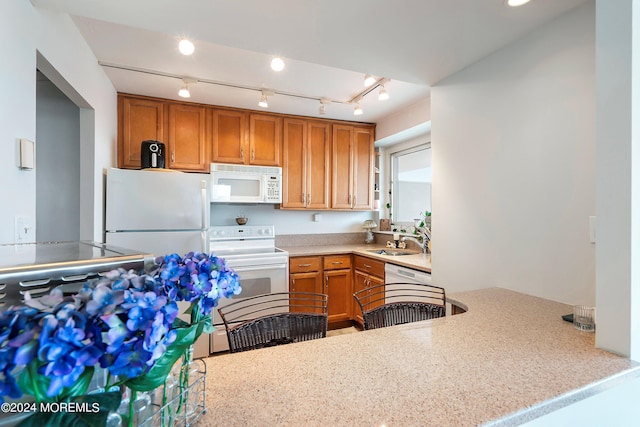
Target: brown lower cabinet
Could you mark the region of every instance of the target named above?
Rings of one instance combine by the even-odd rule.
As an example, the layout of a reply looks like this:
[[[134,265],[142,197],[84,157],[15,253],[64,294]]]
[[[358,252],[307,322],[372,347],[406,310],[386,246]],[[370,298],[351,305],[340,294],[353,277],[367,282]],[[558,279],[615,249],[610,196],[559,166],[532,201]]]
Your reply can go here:
[[[364,256],[354,255],[354,293],[372,286],[374,286],[385,283],[384,274],[384,262],[365,257]],[[353,309],[352,307],[353,319],[362,326],[363,326],[362,310],[357,302],[353,297]],[[378,304],[381,305],[382,301]]]
[[[352,308],[352,278],[351,255],[337,255],[333,256],[324,256],[323,262],[324,276],[324,291],[328,296],[328,319],[329,323],[351,320]]]
[[[290,257],[290,264],[289,287],[290,291],[324,293],[328,295],[328,324],[354,320],[363,326],[361,311],[353,296],[354,292],[375,285],[384,283],[384,262],[357,255],[344,254],[336,255]],[[302,307],[292,304],[291,311],[304,311]]]

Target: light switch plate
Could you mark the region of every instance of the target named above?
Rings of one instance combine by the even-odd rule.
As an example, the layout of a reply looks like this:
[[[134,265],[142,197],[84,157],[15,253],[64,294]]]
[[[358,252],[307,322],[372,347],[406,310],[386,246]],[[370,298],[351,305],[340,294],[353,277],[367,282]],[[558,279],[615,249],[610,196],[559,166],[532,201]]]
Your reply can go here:
[[[31,170],[35,168],[35,144],[34,142],[24,138],[20,138],[20,169]]]

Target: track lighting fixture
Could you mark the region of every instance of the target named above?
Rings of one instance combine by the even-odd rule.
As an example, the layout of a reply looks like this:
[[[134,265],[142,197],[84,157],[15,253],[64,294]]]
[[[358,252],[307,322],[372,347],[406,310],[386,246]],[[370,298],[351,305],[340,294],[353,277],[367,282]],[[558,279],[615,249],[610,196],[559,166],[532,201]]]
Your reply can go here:
[[[375,77],[369,74],[366,74],[364,80],[364,86],[367,87],[368,87],[374,84],[376,81]]]
[[[326,112],[326,105],[330,104],[332,101],[328,99],[324,98],[322,98],[318,101],[320,102],[319,110],[319,114],[325,114]]]
[[[183,81],[183,85],[180,89],[178,93],[179,96],[185,98],[190,98],[190,94],[189,87],[190,84],[196,84],[198,80],[191,78],[183,78],[182,81]]]
[[[179,50],[183,55],[187,56],[193,54],[195,47],[193,43],[187,39],[181,39],[179,42],[178,46]]]
[[[267,96],[265,92],[266,91],[261,91],[261,96],[258,106],[265,108],[268,108],[268,103]]]
[[[282,58],[278,57],[274,57],[271,62],[271,69],[277,72],[284,70],[285,64]]]
[[[188,84],[184,84],[180,89],[178,93],[179,96],[185,98],[190,98],[190,92],[188,86]]]
[[[382,86],[381,84],[378,99],[378,100],[383,101],[389,99],[389,95],[386,90],[383,84]]]
[[[360,103],[361,102],[357,101],[354,108],[354,115],[362,115],[363,113],[363,111],[361,107],[360,108]]]

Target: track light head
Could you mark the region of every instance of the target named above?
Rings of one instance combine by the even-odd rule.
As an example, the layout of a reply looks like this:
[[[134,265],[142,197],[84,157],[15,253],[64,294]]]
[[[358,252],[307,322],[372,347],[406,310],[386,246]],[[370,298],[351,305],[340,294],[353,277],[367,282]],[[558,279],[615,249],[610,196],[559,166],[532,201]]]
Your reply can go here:
[[[360,105],[360,103],[359,101],[355,103],[353,115],[362,115],[363,113],[363,111]]]
[[[196,84],[197,80],[193,78],[190,78],[186,77],[182,79],[183,85],[180,89],[178,93],[179,96],[185,98],[189,98],[190,94],[189,85]]]
[[[264,108],[268,108],[268,104],[267,95],[265,91],[263,91],[262,90],[260,99],[258,105],[259,106]]]
[[[375,77],[369,74],[366,74],[364,80],[364,86],[367,87],[368,87],[374,84],[376,81]]]
[[[381,102],[382,101],[389,99],[389,95],[386,90],[383,84],[382,86],[381,84],[378,98]]]
[[[188,86],[188,84],[184,84],[180,89],[178,93],[179,96],[185,98],[190,98],[190,92]]]

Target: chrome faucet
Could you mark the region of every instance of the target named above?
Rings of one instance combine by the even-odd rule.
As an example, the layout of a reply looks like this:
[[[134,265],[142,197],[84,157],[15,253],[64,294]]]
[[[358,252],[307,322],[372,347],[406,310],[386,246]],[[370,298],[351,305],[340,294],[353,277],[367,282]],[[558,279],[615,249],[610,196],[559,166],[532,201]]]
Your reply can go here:
[[[428,247],[428,243],[431,237],[431,232],[429,227],[425,226],[419,227],[417,220],[416,223],[415,230],[418,236],[417,238],[412,236],[403,236],[400,240],[404,242],[408,240],[408,241],[412,241],[420,246],[422,253],[427,253]]]

